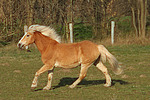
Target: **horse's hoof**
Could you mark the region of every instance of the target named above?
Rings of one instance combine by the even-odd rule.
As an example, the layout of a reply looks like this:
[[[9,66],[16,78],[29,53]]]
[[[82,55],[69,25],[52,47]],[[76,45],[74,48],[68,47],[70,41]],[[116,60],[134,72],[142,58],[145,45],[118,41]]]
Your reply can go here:
[[[37,87],[31,87],[31,91],[35,91],[33,90]]]
[[[110,87],[112,85],[110,84],[104,84],[104,87]]]
[[[68,87],[72,89],[76,87],[74,85],[70,85],[70,86]]]
[[[44,90],[50,90],[50,87],[47,87],[47,86],[42,89]]]

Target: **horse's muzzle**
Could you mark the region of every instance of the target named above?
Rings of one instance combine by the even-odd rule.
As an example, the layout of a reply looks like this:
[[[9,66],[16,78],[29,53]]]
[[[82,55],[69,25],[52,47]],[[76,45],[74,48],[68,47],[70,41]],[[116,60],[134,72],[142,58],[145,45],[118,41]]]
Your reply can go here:
[[[24,44],[20,43],[18,43],[17,46],[18,47],[21,49],[24,47]]]

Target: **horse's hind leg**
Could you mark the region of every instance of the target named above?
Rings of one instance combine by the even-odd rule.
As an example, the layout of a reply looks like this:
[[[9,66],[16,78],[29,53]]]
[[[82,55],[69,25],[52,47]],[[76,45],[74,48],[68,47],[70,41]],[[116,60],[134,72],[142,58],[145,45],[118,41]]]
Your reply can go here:
[[[81,67],[79,78],[71,85],[68,87],[73,88],[76,86],[76,85],[80,83],[82,79],[86,77],[87,71],[91,64],[82,64]]]
[[[98,69],[102,71],[105,76],[106,80],[106,84],[103,86],[107,87],[111,86],[111,78],[109,74],[108,75],[108,70],[107,69],[103,64],[102,62],[99,62],[96,66]]]

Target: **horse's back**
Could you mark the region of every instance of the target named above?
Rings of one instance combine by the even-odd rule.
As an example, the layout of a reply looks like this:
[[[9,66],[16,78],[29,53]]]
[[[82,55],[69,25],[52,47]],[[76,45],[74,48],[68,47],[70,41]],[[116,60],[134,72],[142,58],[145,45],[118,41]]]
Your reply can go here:
[[[79,44],[83,49],[92,50],[97,48],[97,44],[94,43],[90,41],[86,40],[84,41],[79,42]]]

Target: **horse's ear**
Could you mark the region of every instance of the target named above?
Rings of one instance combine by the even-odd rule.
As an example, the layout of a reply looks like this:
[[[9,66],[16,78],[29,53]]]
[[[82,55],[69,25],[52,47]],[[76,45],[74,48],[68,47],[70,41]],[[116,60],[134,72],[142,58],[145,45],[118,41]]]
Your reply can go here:
[[[28,28],[28,26],[26,24],[24,27],[24,33],[27,32]]]

